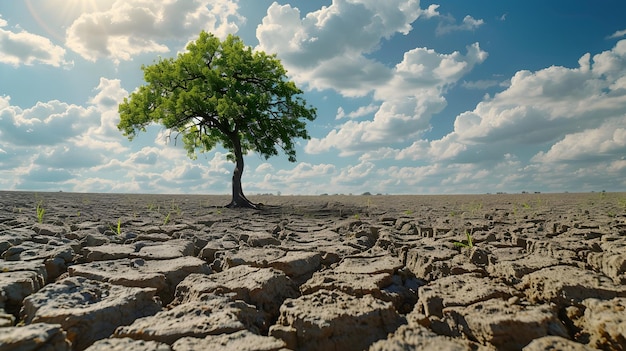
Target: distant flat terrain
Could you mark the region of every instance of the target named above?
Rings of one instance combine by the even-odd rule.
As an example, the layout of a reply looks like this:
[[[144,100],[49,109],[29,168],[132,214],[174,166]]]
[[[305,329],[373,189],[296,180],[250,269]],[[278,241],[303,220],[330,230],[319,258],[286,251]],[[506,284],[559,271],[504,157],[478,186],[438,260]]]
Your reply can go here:
[[[264,204],[265,208],[259,211],[247,210],[232,210],[221,207],[229,203],[230,195],[110,194],[84,193],[0,191],[0,213],[19,218],[25,222],[37,220],[36,209],[38,205],[46,210],[44,216],[46,220],[58,218],[69,221],[100,220],[115,221],[123,217],[135,217],[157,218],[170,214],[170,220],[181,220],[186,217],[204,215],[219,211],[222,216],[246,216],[252,213],[300,213],[304,211],[314,216],[317,210],[327,216],[345,217],[349,214],[364,219],[370,216],[386,214],[395,216],[412,217],[425,221],[437,222],[446,219],[450,221],[461,218],[477,218],[507,212],[511,218],[539,216],[548,221],[563,215],[581,215],[599,220],[626,215],[626,193],[575,193],[553,194],[494,194],[472,195],[331,195],[309,196],[278,196],[272,195],[248,196],[252,201]]]

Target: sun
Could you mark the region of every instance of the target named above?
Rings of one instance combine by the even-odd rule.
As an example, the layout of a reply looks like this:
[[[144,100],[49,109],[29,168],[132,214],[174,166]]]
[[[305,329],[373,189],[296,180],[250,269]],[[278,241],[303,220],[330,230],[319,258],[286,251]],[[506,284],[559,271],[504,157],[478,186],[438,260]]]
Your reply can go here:
[[[105,11],[110,8],[115,0],[26,0],[25,3],[29,12],[38,25],[43,29],[51,36],[57,39],[62,40],[65,34],[65,29],[73,23],[78,18],[82,15],[97,12]]]

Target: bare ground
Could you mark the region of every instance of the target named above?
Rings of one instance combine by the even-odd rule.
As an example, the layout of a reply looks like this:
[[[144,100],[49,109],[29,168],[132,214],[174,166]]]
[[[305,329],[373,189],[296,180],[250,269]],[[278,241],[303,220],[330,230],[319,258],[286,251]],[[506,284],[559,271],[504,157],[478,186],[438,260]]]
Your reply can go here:
[[[241,265],[262,269],[274,269],[286,277],[297,293],[277,297],[280,311],[267,312],[265,325],[244,328],[278,343],[282,349],[320,349],[330,347],[349,349],[429,349],[429,342],[450,344],[459,349],[549,349],[557,346],[622,350],[626,344],[626,325],[622,317],[605,311],[620,310],[626,297],[626,193],[441,195],[433,196],[338,195],[324,196],[249,196],[251,201],[263,204],[260,210],[234,210],[222,207],[230,202],[230,196],[204,195],[168,195],[23,192],[0,192],[0,251],[5,267],[0,275],[0,307],[15,318],[0,328],[0,346],[7,342],[2,333],[12,332],[24,317],[23,300],[12,300],[16,280],[7,274],[32,268],[10,268],[6,262],[41,263],[47,271],[43,286],[35,285],[19,299],[38,294],[39,290],[72,275],[73,267],[112,258],[91,248],[100,244],[132,247],[131,254],[119,253],[123,259],[171,260],[156,249],[144,254],[144,248],[168,239],[189,244],[179,255],[199,257],[214,275]],[[367,340],[354,335],[338,321],[316,331],[325,341],[306,339],[301,328],[315,328],[293,317],[316,313],[307,309],[313,297],[333,291],[348,294],[334,296],[324,309],[340,303],[359,305],[365,297],[381,303],[382,309],[394,315],[381,325],[367,324],[357,312],[342,323],[366,323],[370,329],[382,329]],[[163,311],[177,307],[176,285],[156,293],[164,303]],[[168,336],[166,344],[180,351],[197,341]],[[77,337],[62,325],[58,331],[77,346]],[[47,254],[61,247],[69,247],[62,256]],[[257,258],[257,248],[268,252],[265,258]],[[123,334],[140,340],[129,328]],[[365,280],[380,274],[380,280],[372,283]],[[303,309],[293,315],[290,305]],[[81,339],[84,347],[94,342]],[[520,337],[502,336],[513,333]]]

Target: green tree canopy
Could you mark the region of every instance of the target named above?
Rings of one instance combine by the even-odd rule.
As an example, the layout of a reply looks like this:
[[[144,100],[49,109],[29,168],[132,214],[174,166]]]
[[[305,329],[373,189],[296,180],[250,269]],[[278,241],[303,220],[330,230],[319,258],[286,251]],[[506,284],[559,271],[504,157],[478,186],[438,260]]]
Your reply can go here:
[[[211,151],[218,143],[230,151],[229,157],[235,164],[232,181],[233,197],[229,207],[256,207],[244,196],[241,185],[241,178],[244,168],[243,155],[250,151],[255,151],[267,159],[282,150],[293,163],[296,159],[294,138],[309,139],[305,122],[316,119],[316,109],[307,105],[301,96],[302,92],[286,75],[286,71],[276,56],[253,50],[244,44],[239,37],[230,35],[223,41],[209,33],[202,31],[198,39],[187,46],[187,51],[174,58],[160,59],[151,65],[142,67],[147,84],[140,87],[119,105],[120,120],[118,127],[131,141],[138,131],[145,131],[146,126],[153,123],[159,124],[181,136],[189,156],[194,159],[197,152]]]

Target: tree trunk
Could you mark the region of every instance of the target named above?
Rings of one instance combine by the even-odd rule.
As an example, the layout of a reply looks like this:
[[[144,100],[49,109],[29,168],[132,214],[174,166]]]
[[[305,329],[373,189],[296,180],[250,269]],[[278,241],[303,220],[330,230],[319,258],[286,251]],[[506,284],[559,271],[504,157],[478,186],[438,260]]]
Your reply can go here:
[[[241,147],[241,142],[238,133],[234,133],[231,137],[236,161],[235,167],[232,178],[232,201],[225,207],[232,208],[251,208],[256,209],[259,207],[246,198],[242,189],[241,180],[244,169],[244,162]]]

